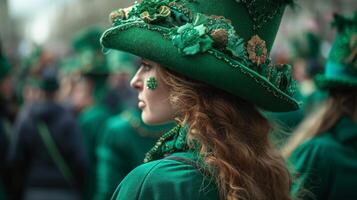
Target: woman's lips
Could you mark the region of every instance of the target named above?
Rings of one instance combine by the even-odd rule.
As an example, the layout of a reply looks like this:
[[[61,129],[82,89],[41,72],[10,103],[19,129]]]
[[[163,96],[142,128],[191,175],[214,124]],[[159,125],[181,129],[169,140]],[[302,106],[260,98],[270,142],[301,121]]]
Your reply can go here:
[[[141,100],[139,100],[138,105],[139,108],[142,109],[146,106],[145,102]]]

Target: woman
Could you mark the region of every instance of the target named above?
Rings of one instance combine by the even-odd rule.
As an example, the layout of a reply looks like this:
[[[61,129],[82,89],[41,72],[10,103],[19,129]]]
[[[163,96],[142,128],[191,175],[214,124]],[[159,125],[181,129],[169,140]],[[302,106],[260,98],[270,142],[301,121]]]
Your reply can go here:
[[[303,199],[355,199],[357,195],[355,187],[357,182],[357,87],[357,13],[356,11],[353,18],[347,18],[336,14],[334,23],[337,27],[338,33],[330,53],[326,67],[325,74],[321,75],[316,78],[317,84],[320,88],[327,89],[329,93],[328,98],[307,118],[302,123],[296,131],[290,141],[283,150],[284,156],[288,158],[296,174],[296,183],[292,186],[292,191],[295,196],[299,196]]]
[[[161,137],[153,148],[147,153],[143,165],[136,167],[121,183],[111,199],[289,199],[290,178],[281,158],[272,148],[268,140],[268,134],[271,129],[270,125],[255,106],[273,111],[288,111],[298,109],[298,104],[287,94],[291,91],[290,84],[291,80],[288,66],[273,66],[267,57],[275,36],[285,6],[290,1],[256,1],[249,3],[245,1],[212,0],[180,1],[169,0],[165,1],[146,0],[126,9],[119,9],[111,14],[114,27],[104,33],[101,40],[104,47],[127,51],[143,58],[142,64],[130,84],[139,91],[139,107],[142,111],[142,120],[148,124],[160,124],[175,120],[178,125]],[[265,17],[256,20],[253,15],[258,8]]]

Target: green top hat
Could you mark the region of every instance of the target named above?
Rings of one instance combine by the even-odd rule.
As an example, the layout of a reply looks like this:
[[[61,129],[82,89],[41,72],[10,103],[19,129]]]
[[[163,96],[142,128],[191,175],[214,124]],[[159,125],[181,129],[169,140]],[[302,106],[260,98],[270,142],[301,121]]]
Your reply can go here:
[[[355,11],[354,16],[350,18],[335,14],[334,19],[332,25],[337,28],[337,34],[329,55],[325,68],[325,73],[316,77],[316,82],[319,87],[325,89],[329,89],[339,87],[357,87],[357,11]]]
[[[159,63],[177,72],[194,79],[204,82],[247,100],[266,110],[275,111],[287,111],[299,109],[298,103],[290,96],[293,91],[290,65],[271,65],[268,55],[276,35],[286,4],[292,4],[292,0],[212,0],[208,1],[200,0],[143,0],[142,4],[138,3],[131,7],[114,11],[110,16],[113,26],[102,35],[101,41],[104,48],[123,50]]]
[[[105,57],[101,51],[102,48],[99,40],[103,31],[98,27],[91,27],[87,29],[80,32],[74,37],[73,42],[73,46],[78,54],[78,60],[80,67],[80,71],[85,74],[92,75],[105,75],[109,74],[109,70],[107,66]]]

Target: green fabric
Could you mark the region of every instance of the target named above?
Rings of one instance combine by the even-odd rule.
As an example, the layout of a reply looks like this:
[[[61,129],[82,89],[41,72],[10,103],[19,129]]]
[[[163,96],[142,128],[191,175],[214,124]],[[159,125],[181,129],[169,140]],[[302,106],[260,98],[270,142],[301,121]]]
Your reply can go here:
[[[161,159],[141,165],[132,171],[122,182],[117,189],[112,198],[118,200],[166,200],[168,199],[173,200],[218,200],[219,198],[218,192],[213,180],[208,179],[201,174],[191,165],[178,161],[165,159]],[[184,153],[174,153],[171,155],[190,159],[194,159],[191,153],[186,152]]]
[[[159,63],[189,77],[206,83],[241,97],[255,104],[264,109],[272,111],[289,111],[298,109],[298,103],[288,95],[293,92],[290,67],[286,65],[273,66],[266,58],[275,38],[286,3],[279,1],[266,1],[260,0],[254,1],[250,4],[245,1],[222,1],[218,0],[206,1],[167,0],[165,1],[145,0],[142,4],[138,4],[135,10],[129,14],[129,19],[119,19],[123,11],[118,11],[112,15],[114,27],[106,31],[101,38],[102,44],[105,48],[123,50]],[[255,44],[254,51],[245,48],[253,38],[254,35],[261,38],[259,45]],[[259,64],[254,64],[250,55],[252,51],[259,57]],[[208,26],[205,33],[202,25]],[[172,11],[169,15],[167,9]],[[226,19],[218,17],[223,15]],[[268,20],[262,20],[265,16]],[[221,49],[222,45],[227,48]],[[166,9],[161,8],[166,5]]]
[[[317,89],[311,94],[303,98],[304,105],[303,106],[304,116],[306,116],[310,113],[314,111],[316,107],[320,105],[322,102],[328,98],[328,92],[325,90],[321,90]]]
[[[333,88],[338,87],[357,87],[357,10],[356,10],[353,17],[346,17],[338,15],[335,15],[333,24],[337,27],[337,34],[332,46],[325,68],[325,74],[316,76],[316,82],[319,87],[325,89]]]
[[[109,108],[104,105],[100,104],[96,104],[86,109],[80,114],[78,119],[80,128],[82,133],[89,160],[89,167],[88,180],[86,181],[86,185],[84,193],[84,199],[92,199],[94,195],[96,188],[97,188],[96,183],[97,176],[96,175],[96,165],[97,161],[95,152],[98,147],[99,139],[106,121],[112,114]]]
[[[296,179],[292,187],[292,195],[303,197],[300,199],[313,199],[320,200],[331,199],[340,199],[349,200],[356,199],[357,195],[356,184],[357,186],[357,123],[348,118],[342,118],[332,129],[325,133],[323,133],[301,144],[292,154],[289,159],[289,164],[291,164],[291,169]]]
[[[143,160],[146,152],[154,145],[156,141],[161,135],[163,131],[166,131],[172,127],[172,125],[167,125],[150,127],[141,122],[140,111],[135,109],[136,110],[127,110],[119,115],[111,117],[107,122],[105,128],[102,141],[97,151],[98,162],[97,173],[97,190],[95,200],[105,200],[110,199],[117,186],[131,170],[143,163]]]
[[[11,67],[8,62],[6,58],[2,55],[0,55],[0,81],[6,77],[10,72],[11,71]]]
[[[186,140],[187,128],[181,128],[179,132],[172,137],[165,141],[159,151],[161,158],[141,165],[128,174],[120,184],[111,199],[142,200],[164,200],[168,199],[173,200],[219,200],[219,195],[214,180],[207,176],[202,174],[197,168],[192,165],[185,162],[173,160],[164,157],[169,153],[172,156],[188,159],[195,162],[200,166],[198,158],[196,153],[187,150]]]

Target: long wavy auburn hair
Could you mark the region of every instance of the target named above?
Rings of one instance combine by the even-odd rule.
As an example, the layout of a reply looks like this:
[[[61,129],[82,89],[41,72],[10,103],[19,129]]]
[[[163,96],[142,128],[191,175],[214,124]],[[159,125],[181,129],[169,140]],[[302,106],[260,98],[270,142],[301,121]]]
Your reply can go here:
[[[357,117],[357,88],[335,88],[330,91],[329,96],[326,100],[322,102],[318,108],[316,108],[314,112],[305,118],[301,124],[297,127],[292,136],[286,145],[282,149],[282,154],[284,158],[288,158],[295,149],[302,143],[308,139],[312,138],[327,131],[333,127],[338,121],[341,117],[345,116],[356,119]]]
[[[159,75],[170,88],[170,102],[179,110],[177,114],[177,121],[181,124],[190,124],[187,141],[190,148],[194,148],[201,156],[203,161],[211,173],[219,189],[221,198],[229,200],[243,199],[262,200],[286,200],[290,199],[289,193],[291,182],[290,176],[288,171],[285,167],[283,159],[272,147],[269,141],[268,137],[271,127],[269,123],[252,104],[239,98],[220,90],[190,79],[159,66]]]

